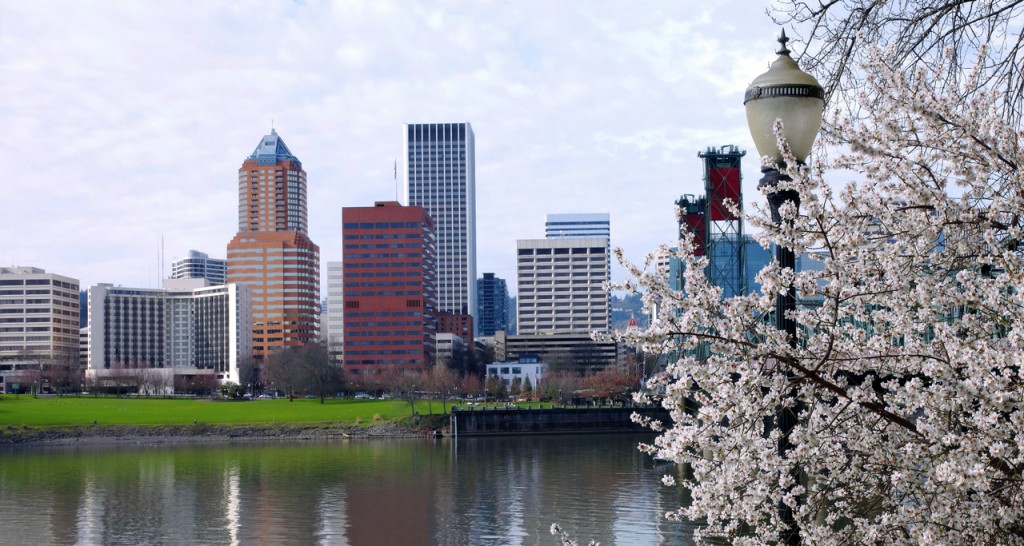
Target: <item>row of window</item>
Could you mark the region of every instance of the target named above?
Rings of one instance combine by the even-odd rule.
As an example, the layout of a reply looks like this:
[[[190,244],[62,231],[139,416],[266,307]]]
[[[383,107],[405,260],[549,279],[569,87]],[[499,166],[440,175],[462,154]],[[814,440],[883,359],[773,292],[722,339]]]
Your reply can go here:
[[[228,255],[237,254],[288,254],[316,256],[318,252],[312,249],[302,248],[291,248],[269,247],[267,248],[257,247],[255,248],[233,249],[228,249]],[[257,242],[257,239],[243,239],[239,242]]]
[[[421,271],[392,271],[387,271],[368,272],[362,273],[354,272],[342,276],[343,279],[348,278],[357,278],[361,277],[366,278],[403,277],[420,277],[422,273]],[[333,285],[337,287],[341,285]]]
[[[383,287],[406,286],[421,286],[424,284],[419,279],[414,281],[380,281],[376,282],[364,281],[352,281],[343,283],[345,287]]]
[[[0,286],[55,286],[63,288],[77,290],[79,286],[62,281],[47,279],[0,279]]]
[[[385,229],[408,228],[418,228],[423,225],[419,222],[378,222],[374,223],[364,222],[359,223],[343,223],[343,229]]]
[[[374,297],[399,296],[417,296],[424,295],[424,290],[401,291],[369,291],[353,290],[346,293],[346,296],[359,297],[359,296]],[[346,302],[346,308],[351,302]]]
[[[361,350],[350,350],[346,349],[346,355],[398,355],[421,354],[423,350],[375,350],[371,351]]]
[[[392,311],[388,312],[347,312],[344,314],[348,317],[418,317],[422,316],[422,312],[418,311]]]
[[[50,341],[51,337],[49,336],[0,336],[0,342],[27,342]]]
[[[78,298],[73,301],[68,301],[56,299],[52,300],[48,299],[36,299],[30,298],[28,299],[0,299],[0,305],[6,304],[9,305],[38,305],[42,304],[47,305],[53,304],[52,305],[64,307],[68,307],[76,309],[80,306]]]
[[[518,255],[522,256],[537,255],[564,255],[571,254],[575,255],[584,254],[596,254],[604,256],[607,255],[607,248],[603,247],[556,247],[552,248],[518,248]]]
[[[418,239],[422,238],[424,234],[422,232],[412,233],[381,233],[366,234],[345,234],[343,237],[344,240],[376,240],[399,239]]]
[[[365,267],[382,268],[413,267],[421,268],[431,264],[429,260],[425,260],[421,262],[417,261],[398,261],[392,262],[386,261],[382,261],[359,263],[345,262],[345,270],[354,267]]]
[[[390,338],[397,337],[422,337],[425,332],[421,329],[415,330],[389,330],[385,332],[377,331],[358,331],[356,332],[348,331],[344,334],[346,339],[354,337],[386,337]],[[416,326],[424,326],[422,323]]]
[[[366,249],[377,248],[381,249],[390,248],[423,248],[423,244],[419,243],[367,243],[363,244],[353,243],[344,244],[344,249]]]

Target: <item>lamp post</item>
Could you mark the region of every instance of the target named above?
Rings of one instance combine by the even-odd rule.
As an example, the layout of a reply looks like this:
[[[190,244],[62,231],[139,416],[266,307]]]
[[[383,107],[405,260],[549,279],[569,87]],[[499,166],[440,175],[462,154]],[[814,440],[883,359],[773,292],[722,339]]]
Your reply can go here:
[[[783,134],[798,164],[802,164],[807,157],[821,124],[824,101],[824,90],[814,77],[800,70],[786,46],[788,39],[783,31],[778,40],[782,47],[776,52],[779,56],[771,65],[768,71],[754,79],[745,94],[744,102],[750,132],[760,156],[768,159],[768,164],[762,165],[762,177],[757,187],[767,196],[773,222],[780,227],[782,223],[780,207],[790,201],[798,210],[801,196],[795,189],[778,189],[780,182],[792,181],[790,177],[778,171],[784,164],[773,129],[776,118],[783,123]],[[777,329],[786,333],[791,347],[797,347],[796,324],[791,315],[795,308],[795,289],[791,283],[787,289],[778,293],[775,305],[775,324]],[[776,410],[775,425],[781,432],[777,447],[780,457],[786,458],[791,449],[790,434],[796,423],[797,404],[780,404]],[[780,500],[777,514],[786,527],[782,542],[787,545],[800,545],[801,538],[792,508]],[[795,270],[795,257],[793,249],[781,244],[776,244],[776,258],[780,267]],[[787,369],[782,372],[790,385],[793,380],[793,373]],[[799,471],[794,468],[791,484],[799,483]],[[789,396],[796,398],[796,387],[790,390]]]

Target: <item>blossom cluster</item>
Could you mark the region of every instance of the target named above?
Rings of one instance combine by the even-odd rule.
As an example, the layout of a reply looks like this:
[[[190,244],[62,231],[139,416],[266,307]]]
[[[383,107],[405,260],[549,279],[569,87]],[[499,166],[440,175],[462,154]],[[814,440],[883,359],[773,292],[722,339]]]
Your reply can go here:
[[[785,188],[799,191],[801,207],[783,206],[781,223],[774,223],[763,206],[745,218],[760,230],[759,241],[808,251],[822,262],[820,270],[796,272],[772,262],[757,275],[762,291],[726,299],[705,275],[706,258],[693,256],[694,239],[684,232],[677,249],[684,266],[684,291],[672,290],[651,256],[642,266],[623,262],[633,278],[623,287],[640,294],[653,316],[648,330],[626,334],[647,350],[673,356],[663,372],[648,383],[674,418],[647,451],[676,462],[685,470],[664,481],[688,489],[691,502],[666,516],[702,522],[698,539],[724,539],[737,544],[778,543],[786,528],[777,506],[791,506],[804,544],[875,543],[898,544],[1024,544],[1024,232],[1024,134],[1001,117],[999,95],[976,77],[967,77],[952,95],[933,92],[937,72],[895,70],[887,64],[885,51],[873,50],[864,69],[869,92],[881,98],[867,117],[826,116],[822,138],[832,157],[806,166],[787,161]],[[795,286],[801,305],[791,314],[799,329],[795,345],[771,320],[776,294]],[[791,449],[779,450],[780,428],[773,423],[781,406],[797,413],[797,425],[788,433]],[[827,180],[834,173],[849,173],[859,181],[839,187]]]

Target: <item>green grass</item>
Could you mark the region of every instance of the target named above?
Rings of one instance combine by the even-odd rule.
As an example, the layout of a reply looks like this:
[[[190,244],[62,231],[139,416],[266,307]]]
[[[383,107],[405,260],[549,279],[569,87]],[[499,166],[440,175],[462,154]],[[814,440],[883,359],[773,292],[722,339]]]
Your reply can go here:
[[[221,401],[173,399],[65,397],[57,398],[33,398],[27,395],[17,396],[5,395],[0,398],[0,425],[59,426],[92,424],[95,420],[100,425],[122,424],[131,425],[192,424],[195,419],[198,423],[214,424],[340,422],[353,424],[358,418],[364,426],[375,423],[374,416],[379,415],[382,420],[393,420],[410,416],[410,411],[407,402],[395,400],[373,400],[329,399],[322,406],[318,399],[296,399],[290,402],[286,399],[242,401]],[[418,402],[416,408],[420,414],[427,414],[427,402]],[[434,413],[440,413],[441,405],[435,402]]]

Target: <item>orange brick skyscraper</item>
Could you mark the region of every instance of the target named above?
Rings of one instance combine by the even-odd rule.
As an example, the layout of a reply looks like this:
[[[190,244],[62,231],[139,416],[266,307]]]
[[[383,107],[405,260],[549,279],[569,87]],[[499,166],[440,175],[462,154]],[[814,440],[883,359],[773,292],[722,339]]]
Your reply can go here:
[[[247,284],[252,290],[253,312],[253,351],[257,363],[276,347],[299,345],[317,341],[319,332],[319,248],[308,237],[306,174],[299,160],[288,148],[279,135],[272,128],[238,170],[238,232],[227,247],[227,282]]]

